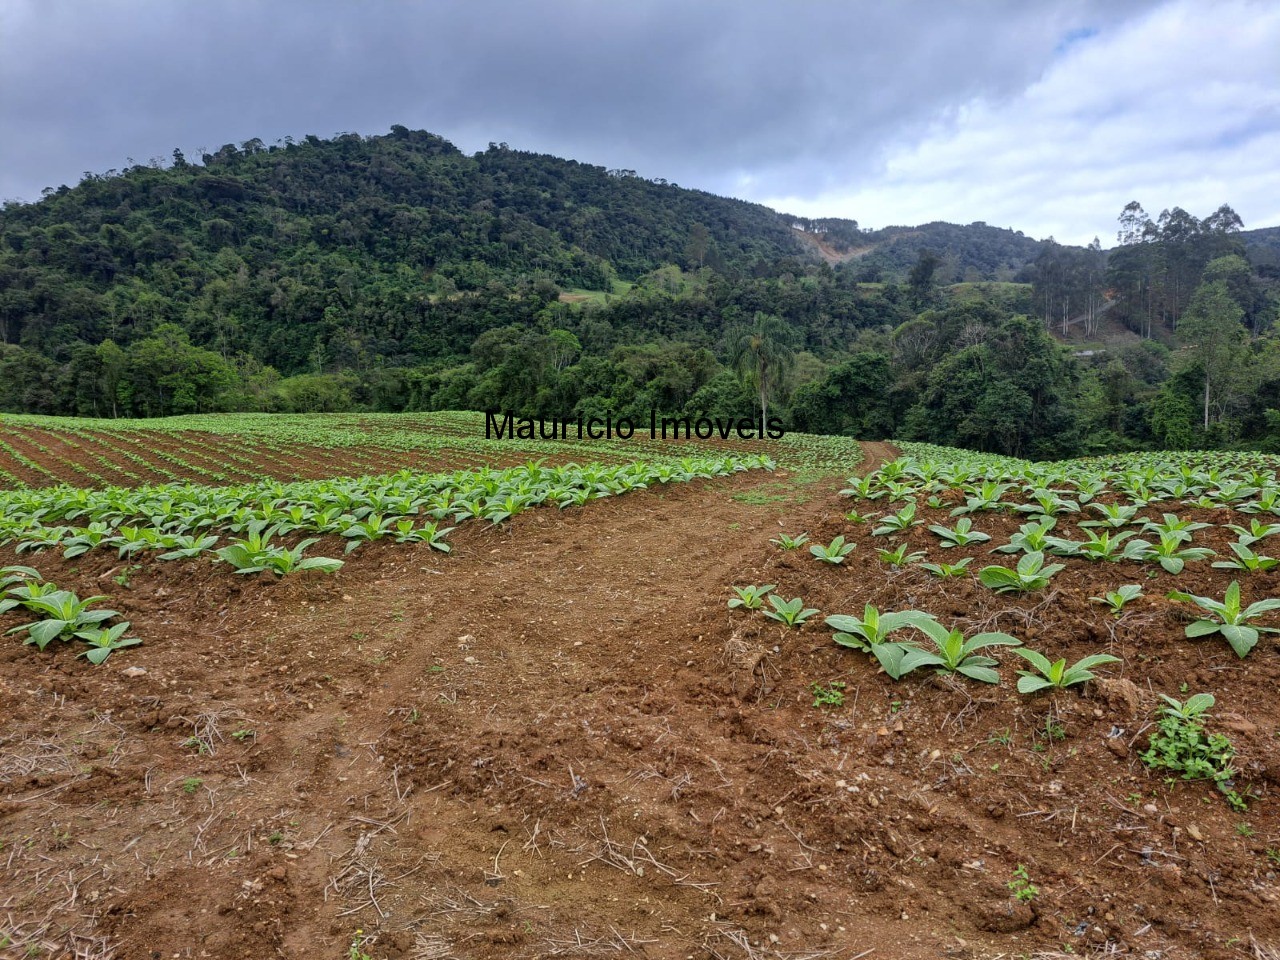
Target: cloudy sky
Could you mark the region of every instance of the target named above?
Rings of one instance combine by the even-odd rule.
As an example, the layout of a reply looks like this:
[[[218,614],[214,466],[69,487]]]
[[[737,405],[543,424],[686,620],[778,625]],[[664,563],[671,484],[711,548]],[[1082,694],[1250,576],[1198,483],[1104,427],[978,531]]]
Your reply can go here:
[[[287,135],[384,132],[395,123],[439,133],[470,153],[493,141],[638,172],[810,216],[848,216],[869,227],[936,220],[983,221],[1066,242],[1114,241],[1115,219],[1125,202],[1138,198],[1152,213],[1177,204],[1202,217],[1229,201],[1250,227],[1280,224],[1280,4],[1269,0],[916,0],[900,3],[798,0],[0,0],[0,199],[38,199],[40,190],[112,168],[257,137],[269,143]]]

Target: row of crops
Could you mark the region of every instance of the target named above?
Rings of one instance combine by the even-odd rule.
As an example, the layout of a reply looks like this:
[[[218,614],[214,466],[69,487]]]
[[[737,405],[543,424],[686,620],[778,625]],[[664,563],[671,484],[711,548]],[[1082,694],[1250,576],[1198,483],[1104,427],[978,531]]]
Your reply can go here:
[[[916,572],[941,581],[971,580],[995,594],[1030,598],[1043,620],[1053,620],[1054,607],[1043,602],[1077,573],[1090,571],[1090,583],[1115,570],[1115,584],[1087,599],[1119,623],[1141,605],[1159,606],[1182,622],[1185,638],[1219,638],[1241,660],[1253,653],[1262,634],[1280,632],[1268,619],[1280,608],[1274,571],[1280,562],[1267,551],[1280,552],[1280,489],[1276,458],[1253,454],[1165,454],[1037,463],[904,443],[904,456],[861,478],[852,478],[843,493],[857,502],[845,517],[846,531],[826,543],[813,543],[805,533],[782,535],[771,541],[779,550],[807,550],[815,563],[839,568],[870,548],[886,575]],[[837,645],[861,652],[894,681],[920,670],[998,685],[1001,663],[993,654],[1004,648],[1019,663],[1017,691],[1027,696],[1080,685],[1096,678],[1095,670],[1124,662],[1111,652],[1092,651],[1073,661],[1037,648],[1009,632],[963,629],[920,609],[881,610],[868,602],[860,614],[838,612],[824,617]],[[1189,779],[1213,779],[1237,810],[1249,799],[1233,786],[1232,750],[1225,739],[1204,729],[1214,697],[1206,692],[1181,701],[1165,694],[1145,762]],[[779,596],[776,584],[734,586],[728,607],[754,612],[791,628],[823,614],[800,598]]]
[[[0,488],[70,484],[88,487],[127,486],[158,482],[239,483],[271,478],[288,479],[361,473],[386,473],[404,465],[439,467],[517,462],[530,459],[581,460],[587,450],[591,459],[618,462],[682,458],[707,454],[707,443],[637,438],[604,442],[527,439],[486,439],[484,415],[468,412],[442,412],[425,414],[296,415],[216,414],[146,420],[115,420],[6,415],[0,423]],[[769,444],[770,453],[792,467],[843,470],[859,456],[858,442],[848,438],[790,434]],[[760,443],[719,443],[716,453],[760,452]]]
[[[269,482],[233,487],[182,485],[94,490],[62,487],[0,491],[0,547],[10,547],[23,558],[54,551],[69,559],[106,551],[121,559],[153,558],[159,562],[207,558],[241,574],[268,572],[278,577],[306,570],[336,571],[343,559],[306,554],[325,535],[345,540],[345,555],[368,543],[385,540],[450,552],[448,538],[458,524],[476,520],[499,525],[542,503],[565,509],[646,487],[723,476],[752,468],[773,469],[773,461],[760,455],[689,458],[677,462],[546,466],[537,462],[503,470],[484,468],[429,475],[405,471],[389,476],[291,483]],[[125,621],[107,625],[118,613],[97,608],[105,597],[82,598],[45,580],[34,567],[12,565],[0,571],[0,614],[22,610],[35,618],[10,630],[43,650],[53,639],[86,641],[90,661],[101,662],[113,651],[137,643]]]

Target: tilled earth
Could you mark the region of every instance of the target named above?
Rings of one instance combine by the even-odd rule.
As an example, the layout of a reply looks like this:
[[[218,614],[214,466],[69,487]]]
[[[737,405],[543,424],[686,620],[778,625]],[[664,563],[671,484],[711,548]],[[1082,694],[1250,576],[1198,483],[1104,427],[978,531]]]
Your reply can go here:
[[[1135,564],[1072,565],[1043,593],[1019,599],[881,564],[867,526],[847,523],[838,477],[806,486],[780,472],[652,489],[569,511],[530,510],[505,528],[464,525],[448,558],[423,548],[368,544],[335,576],[305,575],[279,582],[238,577],[203,560],[124,570],[106,556],[36,558],[44,574],[81,593],[106,593],[146,642],[95,668],[63,648],[40,654],[11,637],[0,649],[0,943],[15,956],[160,957],[351,957],[353,942],[370,958],[637,956],[653,958],[1111,956],[1166,958],[1274,956],[1280,946],[1277,643],[1269,634],[1243,662],[1220,639],[1184,640],[1185,607],[1163,598],[1174,585],[1220,596],[1229,578],[1201,563],[1179,580]],[[1020,698],[1006,654],[999,688],[915,674],[895,684],[862,655],[832,644],[824,615],[860,612],[867,601],[883,610],[918,607],[966,628],[1008,630],[1054,657],[1107,651],[1125,658],[1082,692]],[[1233,740],[1250,809],[1236,813],[1206,784],[1167,784],[1140,763],[1159,693],[1214,692],[1215,727]],[[768,583],[822,611],[800,630],[725,607],[731,584]],[[823,542],[842,532],[859,545],[840,567],[770,546],[769,537],[804,530]],[[1143,583],[1147,593],[1117,620],[1087,599],[1122,583]],[[843,706],[814,707],[810,684],[845,683]],[[1246,599],[1277,595],[1275,574],[1245,575]],[[983,515],[974,525],[1006,540],[1017,520]],[[938,558],[937,540],[918,526],[906,538]],[[868,444],[863,471],[894,455],[886,445]],[[324,541],[311,552],[340,555],[341,545]],[[949,554],[989,557],[978,547]]]

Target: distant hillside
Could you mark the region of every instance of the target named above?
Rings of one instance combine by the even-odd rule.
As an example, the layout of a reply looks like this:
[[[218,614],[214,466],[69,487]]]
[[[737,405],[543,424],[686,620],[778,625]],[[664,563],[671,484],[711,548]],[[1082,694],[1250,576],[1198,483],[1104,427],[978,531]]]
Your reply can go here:
[[[1250,260],[1254,265],[1260,275],[1275,280],[1280,280],[1280,226],[1275,226],[1243,231],[1238,235],[1244,242]]]
[[[865,265],[881,269],[887,277],[897,278],[905,274],[917,261],[922,251],[928,250],[942,258],[939,275],[941,282],[991,280],[1012,281],[1040,254],[1043,243],[1011,229],[993,227],[981,222],[966,225],[932,222],[914,227],[893,226],[864,233],[864,240],[873,246],[863,259]]]

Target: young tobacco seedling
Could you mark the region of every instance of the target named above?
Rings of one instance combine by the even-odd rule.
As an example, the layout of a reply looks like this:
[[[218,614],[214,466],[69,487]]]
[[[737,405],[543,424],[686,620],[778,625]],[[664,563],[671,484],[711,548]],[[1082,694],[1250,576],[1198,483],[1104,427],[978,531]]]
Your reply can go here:
[[[916,503],[912,500],[896,512],[886,514],[880,518],[880,525],[872,529],[872,536],[885,536],[903,532],[924,521],[916,519]]]
[[[807,543],[810,539],[806,533],[801,533],[797,537],[793,537],[783,534],[775,538],[769,541],[783,550],[795,550]]]
[[[1268,611],[1280,609],[1280,599],[1274,598],[1258,601],[1245,608],[1241,606],[1239,581],[1232,581],[1227,589],[1222,602],[1180,591],[1172,591],[1167,595],[1170,599],[1193,603],[1217,619],[1198,619],[1185,628],[1185,635],[1189,638],[1201,637],[1220,632],[1240,658],[1246,657],[1256,644],[1261,632],[1280,633],[1280,629],[1254,626],[1249,623]]]
[[[1088,504],[1088,508],[1094,510],[1101,514],[1101,519],[1080,521],[1078,525],[1083,528],[1098,527],[1118,528],[1134,522],[1139,509],[1137,506],[1118,504],[1104,504],[1095,502]]]
[[[727,602],[727,606],[731,609],[741,608],[749,610],[757,610],[762,608],[765,595],[771,592],[777,586],[773,584],[767,584],[762,586],[749,585],[744,587],[732,586],[733,591],[738,595]]]
[[[1238,542],[1245,546],[1249,546],[1263,539],[1280,533],[1280,524],[1274,523],[1264,523],[1253,517],[1248,528],[1234,524],[1226,524],[1225,528],[1237,534]]]
[[[433,549],[447,553],[451,551],[451,547],[444,538],[455,529],[450,527],[441,530],[435,522],[428,522],[419,528],[415,529],[413,519],[405,518],[396,521],[394,537],[396,543],[406,544],[413,543],[426,543]]]
[[[919,619],[910,624],[927,635],[934,644],[936,652],[923,650],[908,651],[898,665],[904,673],[921,666],[937,666],[938,672],[957,673],[982,682],[995,684],[999,682],[998,674],[992,668],[998,665],[998,661],[977,652],[993,646],[1021,646],[1021,640],[1001,632],[980,633],[966,640],[963,632],[957,629],[949,629],[934,619]]]
[[[875,646],[885,642],[890,633],[924,620],[932,619],[929,614],[919,611],[886,612],[882,614],[872,604],[866,604],[862,619],[849,615],[833,615],[826,618],[825,623],[837,631],[833,638],[837,644],[869,653]]]
[[[994,548],[991,552],[1004,553],[1019,553],[1045,552],[1049,547],[1049,533],[1057,523],[1053,517],[1044,517],[1041,521],[1022,524],[1018,532],[1012,535],[1009,543]]]
[[[809,550],[817,560],[832,564],[841,564],[846,556],[855,549],[855,544],[846,543],[843,535],[837,535],[829,545],[812,545]]]
[[[968,574],[968,566],[973,558],[964,558],[953,564],[943,563],[924,563],[920,565],[922,569],[940,578],[959,578]]]
[[[1185,566],[1186,562],[1203,560],[1215,555],[1213,550],[1202,547],[1183,546],[1190,535],[1177,532],[1161,532],[1159,544],[1149,547],[1141,559],[1146,560],[1156,560],[1165,571],[1175,575],[1181,573]]]
[[[1018,693],[1029,694],[1048,688],[1063,689],[1096,678],[1091,668],[1105,664],[1120,662],[1120,658],[1105,654],[1088,655],[1069,667],[1064,658],[1051,663],[1042,653],[1024,648],[1012,651],[1031,663],[1036,672],[1019,670]]]
[[[820,611],[816,608],[804,608],[803,599],[799,597],[784,601],[775,595],[771,594],[766,598],[773,609],[763,611],[765,616],[783,623],[789,627],[796,627],[802,625],[813,615]]]
[[[1135,584],[1121,585],[1117,590],[1108,592],[1102,597],[1090,597],[1091,602],[1107,605],[1114,616],[1119,616],[1126,604],[1142,595],[1142,586]]]
[[[1212,567],[1223,569],[1235,569],[1247,572],[1255,572],[1271,570],[1280,564],[1280,560],[1255,553],[1250,546],[1240,542],[1234,542],[1228,545],[1236,555],[1236,559],[1213,562]]]
[[[927,529],[939,537],[943,548],[948,548],[989,541],[991,538],[989,534],[972,529],[972,520],[968,517],[963,517],[956,521],[955,528],[949,528],[939,524],[930,525]]]
[[[878,558],[896,569],[918,562],[926,556],[925,551],[910,551],[908,544],[903,543],[893,550],[882,549],[878,550]]]
[[[78,655],[86,658],[95,665],[103,663],[114,651],[141,644],[141,640],[135,637],[123,638],[123,634],[128,631],[131,625],[129,621],[122,621],[110,627],[94,627],[76,632],[75,636],[86,641],[91,648]]]
[[[1045,565],[1043,552],[1030,552],[1019,559],[1015,570],[994,565],[983,568],[979,573],[979,579],[982,584],[998,592],[1027,592],[1042,589],[1048,586],[1051,577],[1064,567],[1060,564]]]
[[[56,637],[67,641],[80,630],[99,625],[104,621],[118,615],[117,611],[111,610],[89,611],[89,607],[109,598],[105,596],[95,596],[81,600],[74,592],[59,590],[44,596],[28,599],[23,602],[27,609],[45,616],[40,620],[13,628],[8,633],[26,631],[29,637],[24,643],[33,643],[42,651]]]

